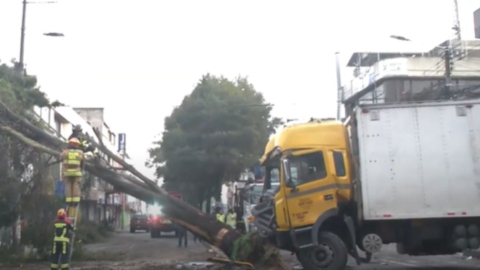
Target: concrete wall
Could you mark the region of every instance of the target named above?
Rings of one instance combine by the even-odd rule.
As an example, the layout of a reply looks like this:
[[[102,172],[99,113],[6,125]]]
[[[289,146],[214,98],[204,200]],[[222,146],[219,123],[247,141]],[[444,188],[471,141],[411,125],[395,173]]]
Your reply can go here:
[[[474,25],[475,37],[476,39],[480,39],[480,9],[477,9],[474,13],[473,15],[474,19]]]
[[[73,108],[78,114],[94,128],[100,129],[99,130],[102,135],[103,134],[104,124],[104,109],[102,108]]]
[[[418,78],[434,78],[443,79],[445,75],[444,59],[440,57],[417,57],[413,58],[395,58],[383,60],[376,63],[372,66],[368,72],[356,78],[352,79],[349,83],[344,86],[344,100],[365,89],[379,81],[386,78],[397,78],[401,77]],[[455,59],[451,75],[453,79],[471,78],[480,77],[480,57],[472,57],[473,53],[469,53],[464,59]]]

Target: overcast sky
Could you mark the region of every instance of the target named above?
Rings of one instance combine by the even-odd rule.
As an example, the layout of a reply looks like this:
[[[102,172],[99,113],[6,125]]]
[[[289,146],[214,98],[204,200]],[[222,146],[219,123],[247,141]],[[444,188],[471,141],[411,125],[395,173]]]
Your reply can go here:
[[[332,117],[336,115],[336,85],[334,52],[340,51],[344,62],[352,51],[410,51],[417,48],[426,50],[449,38],[454,17],[453,0],[404,0],[270,1],[227,1],[193,0],[189,1],[133,0],[57,0],[57,4],[29,4],[27,10],[25,57],[28,73],[37,75],[42,89],[52,100],[57,99],[71,106],[86,107],[105,107],[106,121],[116,133],[127,133],[127,150],[137,168],[151,177],[154,173],[143,165],[148,156],[146,152],[154,138],[163,131],[163,121],[180,102],[185,95],[190,93],[201,76],[207,73],[233,78],[239,75],[246,76],[274,107],[274,115],[285,118]],[[19,59],[21,0],[0,0],[0,60],[7,63],[13,58]],[[480,0],[459,0],[462,33],[465,39],[473,38],[473,11],[480,7]],[[391,34],[409,37],[413,42],[405,42],[389,39]],[[44,32],[63,32],[64,38],[43,37]]]

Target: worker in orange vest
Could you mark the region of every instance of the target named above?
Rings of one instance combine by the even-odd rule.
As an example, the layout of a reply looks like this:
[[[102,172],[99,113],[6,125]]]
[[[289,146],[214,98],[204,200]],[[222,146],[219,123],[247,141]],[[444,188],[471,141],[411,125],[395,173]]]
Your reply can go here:
[[[62,177],[65,184],[65,197],[67,204],[74,205],[80,203],[81,195],[81,185],[83,173],[83,166],[85,159],[84,153],[80,148],[80,143],[78,139],[74,137],[69,140],[69,145],[67,149],[63,150],[60,158],[62,162]],[[70,217],[75,213],[69,213]],[[69,210],[74,208],[73,207],[69,207]]]
[[[54,222],[55,231],[54,236],[54,240],[51,258],[51,270],[58,270],[56,269],[69,270],[70,250],[70,233],[76,230],[72,225],[71,221],[66,217],[66,212],[63,208],[58,210],[57,217]]]

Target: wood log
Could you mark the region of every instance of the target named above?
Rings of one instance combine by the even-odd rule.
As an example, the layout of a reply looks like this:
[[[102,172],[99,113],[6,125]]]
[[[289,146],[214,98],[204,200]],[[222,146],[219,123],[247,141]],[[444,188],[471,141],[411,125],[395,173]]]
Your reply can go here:
[[[125,193],[149,203],[160,202],[163,207],[163,211],[175,222],[184,226],[189,230],[199,235],[206,241],[221,249],[225,254],[230,255],[232,251],[235,240],[240,238],[240,234],[223,223],[218,221],[192,206],[178,199],[168,196],[166,191],[160,192],[151,189],[150,186],[137,180],[131,176],[119,173],[111,170],[101,164],[88,161],[85,164],[85,170],[114,186],[119,191]],[[2,125],[0,130],[16,138],[22,142],[42,152],[47,153],[58,158],[60,157],[60,151],[49,148],[25,136],[16,130],[8,126]],[[59,145],[59,142],[53,142],[52,145]],[[47,137],[43,135],[38,137]]]
[[[103,146],[90,139],[89,142],[125,168],[134,175],[129,175],[112,170],[109,167],[98,162],[87,161],[85,164],[85,170],[96,176],[115,187],[116,190],[130,195],[148,203],[158,202],[162,204],[164,213],[172,218],[173,221],[184,226],[190,231],[195,233],[209,243],[223,251],[227,256],[231,257],[236,245],[241,237],[240,233],[232,229],[222,222],[217,221],[215,217],[208,216],[203,212],[185,202],[169,196],[167,192],[159,187],[155,182],[141,174],[132,166]],[[66,142],[48,133],[21,117],[12,112],[5,104],[0,101],[0,131],[4,132],[26,144],[42,152],[47,153],[58,158],[60,157],[60,151],[67,146]],[[27,132],[20,132],[12,127],[13,124],[27,130]],[[273,260],[280,262],[278,269],[284,268],[278,257]],[[255,258],[262,254],[256,254]],[[269,250],[272,248],[268,248],[264,250]]]

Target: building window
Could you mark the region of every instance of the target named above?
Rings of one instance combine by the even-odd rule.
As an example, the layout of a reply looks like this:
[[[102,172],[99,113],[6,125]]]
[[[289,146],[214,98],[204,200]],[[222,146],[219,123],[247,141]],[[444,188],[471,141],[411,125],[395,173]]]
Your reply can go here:
[[[334,165],[335,163],[336,176],[341,177],[347,176],[346,175],[346,171],[344,158],[342,152],[334,151],[333,153]]]
[[[57,120],[55,120],[55,128],[58,135],[62,134],[61,133],[61,122]]]

